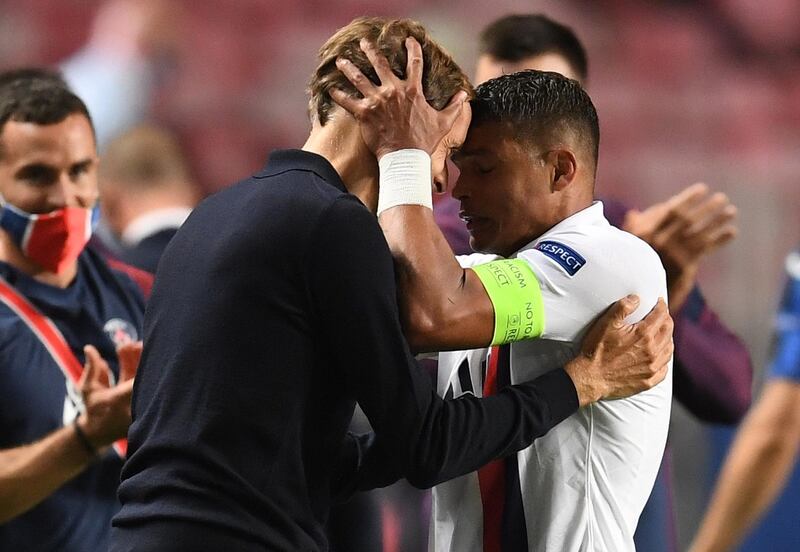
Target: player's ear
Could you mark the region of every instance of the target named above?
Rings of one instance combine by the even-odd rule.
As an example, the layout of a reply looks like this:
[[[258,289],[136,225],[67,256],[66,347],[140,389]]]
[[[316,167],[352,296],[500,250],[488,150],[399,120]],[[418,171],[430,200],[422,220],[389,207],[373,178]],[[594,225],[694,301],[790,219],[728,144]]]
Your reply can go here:
[[[577,171],[577,161],[573,152],[568,149],[557,149],[551,151],[546,154],[547,162],[553,167],[551,188],[551,192],[562,191],[574,181]]]

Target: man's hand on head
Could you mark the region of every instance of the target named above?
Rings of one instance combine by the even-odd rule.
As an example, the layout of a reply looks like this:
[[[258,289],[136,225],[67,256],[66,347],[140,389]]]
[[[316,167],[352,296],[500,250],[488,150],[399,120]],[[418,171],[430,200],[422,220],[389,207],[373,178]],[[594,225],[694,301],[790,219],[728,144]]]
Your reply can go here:
[[[352,115],[360,124],[362,136],[367,146],[379,160],[387,153],[403,149],[419,149],[431,155],[445,136],[450,131],[459,115],[467,96],[465,90],[455,94],[446,107],[439,112],[425,100],[422,83],[423,65],[422,49],[414,38],[410,37],[405,40],[408,53],[406,79],[402,80],[393,73],[387,59],[379,53],[376,46],[364,38],[359,45],[370,61],[380,81],[380,85],[375,85],[351,62],[344,58],[337,59],[337,66],[359,92],[363,95],[362,99],[353,97],[338,89],[332,89],[330,93],[333,100]]]
[[[735,218],[737,211],[725,194],[718,192],[713,194],[705,184],[699,183],[688,187],[676,195],[643,211],[630,210],[627,214],[623,225],[623,229],[641,238],[653,247],[661,258],[667,272],[670,308],[674,313],[682,306],[695,284],[700,262],[702,258],[733,239],[737,233]]]
[[[590,329],[583,341],[580,355],[564,367],[575,385],[581,407],[601,399],[624,398],[649,389],[661,382],[667,376],[668,364],[674,349],[672,339],[673,322],[662,298],[643,320],[635,324],[625,324],[625,318],[634,312],[640,303],[637,296],[628,296],[614,304]]]

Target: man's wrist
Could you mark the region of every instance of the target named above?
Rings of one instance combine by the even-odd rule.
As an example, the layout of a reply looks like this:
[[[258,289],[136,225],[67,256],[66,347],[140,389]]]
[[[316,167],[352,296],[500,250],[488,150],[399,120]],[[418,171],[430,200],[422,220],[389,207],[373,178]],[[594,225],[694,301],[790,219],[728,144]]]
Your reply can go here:
[[[77,416],[72,425],[76,439],[81,445],[86,452],[89,458],[93,459],[98,456],[98,450],[92,443],[81,424],[81,416]]]
[[[400,205],[421,205],[432,209],[431,172],[431,159],[429,154],[423,150],[413,149],[405,149],[391,152],[379,157],[379,195],[377,212],[378,216],[387,209]]]
[[[592,363],[592,360],[583,354],[580,354],[564,366],[565,371],[572,381],[575,387],[580,408],[597,401],[602,397],[602,393],[598,390],[596,385],[593,385],[589,374]]]

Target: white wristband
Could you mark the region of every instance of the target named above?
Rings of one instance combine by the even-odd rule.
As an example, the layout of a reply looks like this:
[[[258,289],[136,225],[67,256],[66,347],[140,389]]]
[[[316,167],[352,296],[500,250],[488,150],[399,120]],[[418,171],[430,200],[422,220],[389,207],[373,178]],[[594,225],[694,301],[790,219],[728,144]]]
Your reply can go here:
[[[380,185],[377,212],[378,216],[387,209],[400,205],[421,205],[432,209],[431,170],[431,158],[427,152],[417,149],[404,149],[385,154],[379,161],[379,178]]]

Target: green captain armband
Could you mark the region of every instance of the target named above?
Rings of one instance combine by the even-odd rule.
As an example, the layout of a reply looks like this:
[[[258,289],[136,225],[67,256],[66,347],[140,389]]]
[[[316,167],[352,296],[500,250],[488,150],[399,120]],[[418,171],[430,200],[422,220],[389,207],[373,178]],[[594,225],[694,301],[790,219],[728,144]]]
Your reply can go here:
[[[540,336],[544,330],[545,318],[540,286],[536,276],[526,261],[519,259],[504,259],[472,267],[472,269],[481,281],[494,307],[495,321],[492,345],[499,345]]]

